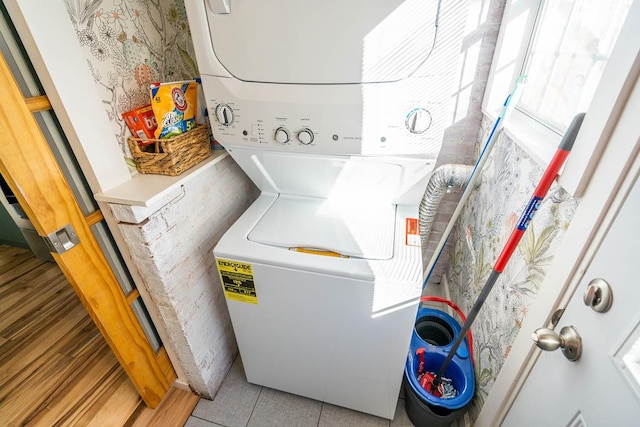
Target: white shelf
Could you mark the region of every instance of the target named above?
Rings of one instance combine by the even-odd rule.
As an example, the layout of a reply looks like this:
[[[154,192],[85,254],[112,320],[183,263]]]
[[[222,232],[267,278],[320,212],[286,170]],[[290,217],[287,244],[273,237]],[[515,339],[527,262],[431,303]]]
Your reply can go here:
[[[189,180],[192,179],[208,168],[212,167],[221,160],[228,156],[227,150],[214,150],[212,156],[201,162],[178,176],[171,176],[135,173],[130,180],[107,191],[95,194],[95,199],[101,202],[113,203],[134,206],[148,207],[152,205],[163,197]]]

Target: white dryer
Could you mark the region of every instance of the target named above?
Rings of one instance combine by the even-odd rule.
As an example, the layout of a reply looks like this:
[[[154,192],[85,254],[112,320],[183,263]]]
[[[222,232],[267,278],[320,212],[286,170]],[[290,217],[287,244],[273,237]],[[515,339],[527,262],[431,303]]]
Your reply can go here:
[[[418,227],[418,204],[439,152],[445,119],[436,106],[443,100],[429,99],[423,88],[437,77],[425,70],[436,34],[437,2],[386,0],[304,2],[297,0],[192,0],[186,5],[214,135],[261,190],[261,195],[220,240],[214,251],[247,381],[383,417],[393,419],[422,284],[422,260]]]

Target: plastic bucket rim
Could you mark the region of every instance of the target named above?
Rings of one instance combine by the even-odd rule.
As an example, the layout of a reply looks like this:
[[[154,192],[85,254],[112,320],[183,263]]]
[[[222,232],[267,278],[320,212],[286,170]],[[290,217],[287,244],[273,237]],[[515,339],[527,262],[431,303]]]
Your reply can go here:
[[[457,338],[458,334],[448,321],[440,316],[437,316],[432,314],[428,314],[423,316],[419,316],[415,321],[413,330],[415,335],[421,340],[426,343],[432,345],[436,347],[443,347],[450,346]],[[435,322],[444,327],[446,327],[447,331],[451,335],[451,339],[447,343],[443,344],[435,344],[428,341],[419,333],[417,328],[419,323],[428,321],[430,319],[434,319],[440,322]]]

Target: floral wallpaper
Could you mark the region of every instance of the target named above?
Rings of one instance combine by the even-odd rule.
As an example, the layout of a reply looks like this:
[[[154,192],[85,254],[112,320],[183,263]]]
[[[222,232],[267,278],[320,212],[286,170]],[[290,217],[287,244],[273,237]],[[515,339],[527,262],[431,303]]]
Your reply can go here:
[[[495,262],[543,173],[543,169],[516,144],[501,132],[482,172],[480,187],[472,193],[459,217],[450,261],[446,273],[450,288],[452,300],[458,304],[465,313],[469,312],[493,268]],[[500,276],[472,326],[474,345],[477,391],[471,410],[472,416],[480,410],[508,354],[529,307],[538,292],[558,246],[577,207],[577,200],[571,197],[559,185],[554,184],[540,207],[504,271]],[[492,125],[484,118],[479,140],[484,142]]]
[[[130,157],[126,141],[130,133],[121,117],[122,113],[150,103],[149,88],[150,83],[191,79],[198,76],[196,61],[183,0],[64,0],[70,18],[76,31],[78,40],[86,55],[89,68],[102,95],[105,108],[125,157]]]

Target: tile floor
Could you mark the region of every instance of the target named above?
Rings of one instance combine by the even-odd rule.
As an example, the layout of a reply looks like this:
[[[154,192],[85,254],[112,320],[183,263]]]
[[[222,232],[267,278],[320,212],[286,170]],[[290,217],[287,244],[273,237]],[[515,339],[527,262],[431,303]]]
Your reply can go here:
[[[238,356],[213,401],[205,399],[200,400],[184,427],[303,427],[307,426],[340,427],[413,427],[406,413],[404,405],[404,395],[402,389],[399,397],[394,419],[390,420],[279,391],[247,383],[240,357]],[[428,294],[445,297],[444,288],[431,285]],[[470,421],[466,415],[453,424],[457,427],[469,427]],[[433,308],[444,309],[440,303],[425,303]]]
[[[397,405],[394,420],[389,420],[264,387],[251,384],[246,381],[240,357],[238,357],[231,368],[214,400],[200,399],[184,427],[264,427],[268,426],[281,427],[303,427],[308,426],[343,427],[409,427],[413,426],[405,411],[402,391]]]

